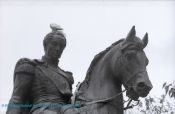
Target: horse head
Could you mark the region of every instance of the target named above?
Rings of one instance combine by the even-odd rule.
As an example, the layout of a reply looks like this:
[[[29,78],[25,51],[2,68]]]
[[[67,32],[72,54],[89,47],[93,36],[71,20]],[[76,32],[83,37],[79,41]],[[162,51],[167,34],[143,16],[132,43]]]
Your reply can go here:
[[[147,57],[146,56],[144,51],[142,50],[147,46],[148,42],[148,34],[146,33],[142,40],[136,36],[135,26],[132,27],[132,28],[125,39],[121,42],[119,48],[118,46],[114,47],[111,51],[114,53],[113,55],[111,59],[112,71],[113,73],[121,82],[127,90],[127,96],[134,100],[136,100],[140,97],[146,97],[151,89],[152,89],[152,85],[149,79],[148,74],[146,68],[149,62]],[[117,54],[113,52],[116,51],[116,47],[119,50]]]

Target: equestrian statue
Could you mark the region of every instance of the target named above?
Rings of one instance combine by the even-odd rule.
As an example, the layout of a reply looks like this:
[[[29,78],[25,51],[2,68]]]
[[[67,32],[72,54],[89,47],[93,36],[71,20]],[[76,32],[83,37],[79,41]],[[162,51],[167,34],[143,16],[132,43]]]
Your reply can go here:
[[[72,84],[75,83],[71,72],[62,70],[58,65],[61,55],[66,45],[66,39],[65,35],[62,31],[61,27],[55,24],[51,24],[52,31],[46,35],[43,42],[44,48],[45,53],[42,59],[32,59],[24,58],[19,60],[16,65],[14,75],[14,87],[13,91],[6,114],[123,114],[124,110],[132,107],[131,102],[134,101],[138,101],[139,97],[146,97],[149,93],[153,86],[148,76],[147,70],[146,68],[149,62],[144,50],[148,43],[148,34],[146,33],[142,40],[136,36],[135,26],[132,27],[126,38],[121,39],[115,42],[110,46],[103,51],[96,55],[92,61],[88,70],[87,71],[86,76],[83,82],[78,84],[77,88],[73,96],[72,91]],[[127,107],[124,107],[123,93],[126,92],[126,94],[130,99],[128,103]],[[21,107],[20,103],[21,104],[33,104],[29,107]],[[126,88],[122,91],[122,85]],[[11,107],[16,105],[15,104],[20,106],[18,107]]]

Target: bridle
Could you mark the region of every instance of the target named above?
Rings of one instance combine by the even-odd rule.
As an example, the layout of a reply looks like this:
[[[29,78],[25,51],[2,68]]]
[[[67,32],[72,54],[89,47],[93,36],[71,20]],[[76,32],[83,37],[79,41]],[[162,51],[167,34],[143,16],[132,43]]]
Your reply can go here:
[[[127,88],[135,87],[132,85],[128,85],[126,84],[130,84],[131,80],[132,80],[138,77],[138,74],[140,74],[144,72],[146,72],[146,70],[141,70],[143,71],[140,71],[136,73],[133,74],[127,81],[123,81],[123,86],[124,84],[125,88],[129,89]]]

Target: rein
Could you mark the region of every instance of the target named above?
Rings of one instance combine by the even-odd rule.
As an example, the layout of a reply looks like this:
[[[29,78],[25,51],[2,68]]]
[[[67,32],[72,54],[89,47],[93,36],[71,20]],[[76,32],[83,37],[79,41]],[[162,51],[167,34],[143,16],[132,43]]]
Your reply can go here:
[[[88,105],[94,104],[97,103],[106,103],[111,101],[126,91],[128,90],[126,89],[121,92],[111,97],[97,100],[92,101],[82,104],[81,103],[81,107]],[[127,100],[129,101],[126,101],[123,103],[128,102],[127,106],[123,108],[123,110],[127,110],[128,109],[133,108],[133,107],[138,105],[140,101],[138,99],[137,102],[134,106],[134,104],[130,105],[132,101],[131,97],[130,99]]]
[[[91,104],[100,103],[104,103],[112,101],[114,99],[126,91],[127,91],[128,88],[127,86],[127,89],[126,89],[119,93],[111,97],[97,100],[91,101],[80,105],[82,106],[91,105]],[[130,105],[133,100],[130,98],[129,98],[127,106],[122,109],[126,110],[132,108],[133,108],[133,107],[138,105],[140,101],[139,100],[135,100],[138,102],[134,105],[135,104]],[[129,82],[134,76],[134,79],[137,75],[138,74],[146,71],[144,70],[142,71],[140,71],[136,73],[132,76],[131,77],[129,80],[126,81]]]
[[[97,100],[87,102],[83,104],[81,104],[82,108],[84,106],[93,104],[98,103],[106,103],[111,101],[126,91],[127,91],[128,87],[126,89],[119,93],[111,97]],[[123,103],[128,102],[127,106],[123,108],[123,110],[127,110],[128,109],[133,108],[133,107],[138,105],[140,101],[138,99],[137,102],[138,103],[130,105],[133,100],[130,98],[129,97],[128,101],[123,101],[125,102]],[[78,92],[79,88],[81,84],[82,83],[78,83],[77,88],[75,94],[75,96],[73,96],[72,102],[73,100],[72,104],[76,103],[75,102],[76,96],[76,92]],[[136,73],[132,76],[130,76],[132,77],[125,82],[129,82],[134,76],[134,79],[137,75],[138,74],[146,71],[140,71]],[[129,87],[131,87],[130,85]]]
[[[129,101],[126,107],[123,108],[123,110],[126,110],[134,107],[135,106],[139,105],[140,101],[138,99],[137,102],[138,103],[130,105],[132,101],[132,99],[129,99]]]
[[[114,99],[120,95],[124,92],[126,91],[126,89],[121,92],[111,97],[97,100],[92,101],[82,104],[82,106],[89,105],[97,103],[102,103],[109,102]]]
[[[106,103],[111,101],[126,91],[128,90],[126,89],[121,92],[111,97],[97,100],[92,101],[82,104],[81,103],[79,108],[85,106],[97,103]],[[127,110],[128,109],[133,108],[133,107],[138,105],[140,101],[138,99],[137,102],[138,103],[130,105],[132,101],[132,99],[130,98],[126,101],[124,101],[124,103],[128,102],[127,106],[123,108],[123,110]],[[77,93],[81,85],[81,83],[79,82],[76,87],[77,87],[74,94],[72,99],[71,100],[71,104],[75,104],[76,96]],[[65,113],[63,112],[65,112],[69,109],[73,107],[69,107],[67,108],[63,110],[62,109],[63,114]]]

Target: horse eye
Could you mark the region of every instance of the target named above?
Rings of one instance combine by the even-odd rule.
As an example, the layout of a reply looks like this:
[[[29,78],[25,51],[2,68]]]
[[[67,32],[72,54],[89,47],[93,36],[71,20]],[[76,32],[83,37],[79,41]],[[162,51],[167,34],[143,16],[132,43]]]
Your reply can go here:
[[[132,56],[128,54],[126,57],[126,58],[129,62],[132,58]]]
[[[134,55],[134,53],[128,53],[127,55],[126,53],[126,58],[128,61],[132,60],[132,59]]]

